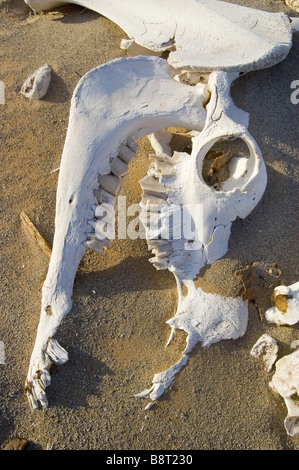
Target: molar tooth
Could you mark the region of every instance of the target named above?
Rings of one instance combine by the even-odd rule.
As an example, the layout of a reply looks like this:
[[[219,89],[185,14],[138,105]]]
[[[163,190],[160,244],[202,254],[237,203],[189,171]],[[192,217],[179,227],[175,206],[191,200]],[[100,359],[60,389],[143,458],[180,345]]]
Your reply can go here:
[[[163,245],[171,246],[171,243],[166,239],[150,239],[147,241],[149,248],[156,248],[160,246],[165,246]]]
[[[117,198],[112,194],[102,189],[101,191],[102,195],[102,204],[105,203],[106,203],[113,207],[116,207],[117,202]]]
[[[99,240],[103,240],[107,238],[110,239],[114,239],[115,235],[115,230],[114,223],[112,224],[111,225],[108,221],[100,220],[94,223],[93,221],[96,239],[97,237]]]
[[[102,255],[104,255],[105,254],[103,250],[105,248],[110,245],[110,240],[106,239],[104,240],[100,240],[94,235],[92,235],[86,242],[86,247],[90,248],[92,250],[96,251]]]
[[[170,156],[164,153],[157,153],[155,154],[151,154],[148,156],[156,162],[160,162],[167,163],[172,166],[175,165],[175,160]]]
[[[154,196],[163,197],[167,196],[168,190],[168,189],[159,182],[152,177],[147,175],[148,176],[146,176],[140,180],[140,185],[143,191],[149,192],[154,194]]]
[[[113,205],[103,202],[102,204],[98,205],[95,209],[95,215],[97,218],[102,217],[104,212],[106,213],[105,218],[107,218],[110,222],[110,218],[113,221],[115,216],[114,209]]]
[[[135,153],[131,148],[124,144],[121,144],[119,149],[118,152],[118,158],[122,160],[124,163],[129,164],[129,162],[133,160],[135,156]]]
[[[146,192],[144,192],[141,200],[140,205],[143,209],[152,212],[160,212],[162,208],[165,204],[165,200],[164,198],[156,197]]]
[[[150,262],[154,265],[157,270],[160,270],[167,269],[169,265],[168,260],[163,258],[164,259],[159,259],[155,257],[154,258],[150,258],[149,261]]]
[[[130,136],[127,139],[126,144],[134,153],[134,155],[137,151],[139,147],[138,143]]]
[[[99,175],[98,180],[101,187],[101,188],[115,196],[117,196],[118,193],[121,187],[121,182],[119,178],[118,177],[111,174],[107,174],[109,175]]]
[[[171,245],[169,244],[164,244],[166,245],[162,245],[153,249],[152,252],[157,258],[163,258],[173,253],[173,250]]]
[[[103,203],[102,202],[102,192],[101,188],[96,188],[98,189],[95,189],[93,193],[94,193],[94,195],[96,198],[99,204]]]
[[[122,177],[126,175],[128,172],[128,168],[127,164],[117,157],[116,157],[112,160],[111,165],[111,170],[114,175],[118,177]]]

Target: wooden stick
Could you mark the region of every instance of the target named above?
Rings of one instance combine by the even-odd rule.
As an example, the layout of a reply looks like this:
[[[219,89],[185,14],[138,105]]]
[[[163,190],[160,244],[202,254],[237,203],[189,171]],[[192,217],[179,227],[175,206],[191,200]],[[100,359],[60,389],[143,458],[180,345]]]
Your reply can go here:
[[[49,259],[51,256],[51,248],[47,241],[46,241],[38,231],[32,222],[24,211],[20,212],[20,217],[24,224],[28,232],[34,240],[43,251]]]

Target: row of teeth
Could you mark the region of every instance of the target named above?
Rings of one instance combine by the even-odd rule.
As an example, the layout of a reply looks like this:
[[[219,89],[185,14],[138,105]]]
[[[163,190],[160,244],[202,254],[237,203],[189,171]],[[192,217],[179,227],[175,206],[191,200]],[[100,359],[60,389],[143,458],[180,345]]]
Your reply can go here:
[[[149,260],[158,270],[167,269],[170,264],[170,260],[175,263],[173,244],[169,238],[163,238],[163,230],[172,229],[168,225],[174,210],[169,201],[170,189],[167,185],[167,180],[176,176],[176,164],[181,161],[182,156],[181,152],[174,152],[172,157],[164,153],[158,153],[150,155],[153,160],[150,165],[147,175],[139,181],[142,191],[140,220],[144,227],[148,246],[154,256]],[[133,159],[138,149],[138,145],[132,138],[128,138],[126,144],[121,144],[117,155],[110,163],[110,174],[98,176],[99,187],[94,192],[97,202],[92,208],[94,215],[93,219],[88,221],[91,229],[86,242],[87,247],[102,254],[104,249],[108,247],[114,234],[115,220],[115,209],[117,205],[117,198],[122,189],[122,182],[128,172],[128,165]],[[103,213],[105,213],[105,220],[103,221]]]
[[[133,160],[138,149],[138,145],[130,136],[125,143],[120,145],[117,155],[110,163],[110,173],[105,175],[98,175],[99,187],[93,192],[98,204],[93,205],[92,209],[94,213],[94,218],[87,223],[91,226],[91,231],[86,242],[86,246],[91,249],[103,254],[103,248],[108,247],[114,232],[115,214],[114,210],[117,205],[117,198],[122,189],[122,182],[128,172],[128,164]],[[105,214],[105,221],[102,220],[103,214]]]
[[[140,181],[140,185],[143,191],[142,195],[140,219],[144,227],[149,250],[151,250],[154,257],[149,260],[158,270],[167,269],[170,263],[170,259],[173,254],[173,247],[169,238],[163,238],[163,229],[170,230],[169,224],[172,207],[169,203],[169,197],[170,189],[167,185],[167,179],[175,177],[176,173],[176,169],[175,165],[180,161],[181,154],[175,151],[172,157],[163,153],[158,153],[150,155],[153,160],[149,168],[147,175]]]

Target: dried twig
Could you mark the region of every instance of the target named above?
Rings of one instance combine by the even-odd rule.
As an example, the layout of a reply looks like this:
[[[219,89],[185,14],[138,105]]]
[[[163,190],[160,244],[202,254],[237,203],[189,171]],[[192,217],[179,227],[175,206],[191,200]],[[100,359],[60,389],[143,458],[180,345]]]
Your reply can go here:
[[[23,222],[25,227],[27,231],[42,250],[46,255],[49,259],[51,256],[51,248],[47,241],[45,240],[36,228],[32,222],[24,211],[20,212],[20,217]]]

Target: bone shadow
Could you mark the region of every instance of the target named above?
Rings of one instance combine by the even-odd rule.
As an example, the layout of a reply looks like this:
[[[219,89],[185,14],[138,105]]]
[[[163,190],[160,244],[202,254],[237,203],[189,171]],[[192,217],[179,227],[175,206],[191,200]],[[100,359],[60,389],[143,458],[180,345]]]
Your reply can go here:
[[[76,24],[85,23],[89,22],[94,21],[100,16],[98,13],[91,10],[87,8],[77,5],[72,4],[68,4],[55,8],[55,11],[62,13],[64,16],[59,18],[55,18],[51,21],[59,22],[65,24]]]
[[[127,292],[141,292],[151,290],[157,290],[170,289],[176,286],[173,275],[168,271],[157,271],[151,264],[146,256],[137,258],[129,256],[116,265],[105,269],[86,273],[78,272],[76,277],[75,290],[79,290],[79,295],[84,295],[89,296],[92,288],[96,291],[96,296],[107,298],[111,298],[116,295]]]

